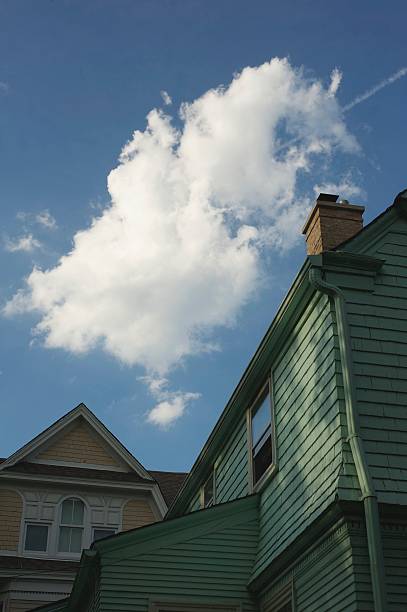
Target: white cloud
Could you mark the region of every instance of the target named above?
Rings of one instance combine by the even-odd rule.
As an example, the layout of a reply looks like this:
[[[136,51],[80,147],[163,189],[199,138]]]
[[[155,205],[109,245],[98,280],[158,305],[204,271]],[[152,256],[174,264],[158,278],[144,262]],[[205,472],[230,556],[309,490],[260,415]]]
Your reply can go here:
[[[146,130],[136,131],[123,149],[119,164],[107,177],[111,204],[85,229],[74,235],[72,250],[50,270],[33,269],[24,286],[5,306],[4,313],[9,315],[25,311],[38,311],[40,319],[35,331],[44,337],[45,346],[63,348],[74,353],[83,353],[99,346],[126,364],[143,366],[147,371],[163,374],[190,355],[214,350],[213,334],[217,327],[234,324],[240,310],[258,288],[262,273],[262,249],[287,249],[296,244],[309,202],[297,184],[312,171],[316,172],[321,161],[329,165],[337,152],[355,153],[359,147],[346,127],[341,110],[331,90],[291,66],[287,60],[274,59],[258,67],[246,68],[226,87],[210,90],[193,102],[182,106],[180,129],[175,129],[169,116],[157,110],[149,112]],[[187,397],[163,398],[160,414],[181,414]]]
[[[55,229],[57,228],[57,224],[55,218],[52,216],[48,210],[44,210],[35,215],[35,219],[37,223],[48,229]]]
[[[147,416],[147,421],[155,425],[165,428],[181,417],[185,412],[189,404],[200,397],[200,393],[195,393],[179,391],[169,391],[168,386],[169,382],[167,378],[146,376],[140,379],[147,384],[151,394],[158,402],[149,412]]]
[[[10,89],[9,84],[3,81],[0,81],[0,94],[1,94],[5,95],[9,93]]]
[[[324,182],[314,186],[314,192],[317,196],[320,193],[337,194],[341,197],[348,199],[357,198],[365,199],[366,195],[365,191],[355,182],[350,171],[341,177],[339,181]]]
[[[335,96],[338,90],[342,80],[342,75],[341,71],[337,68],[334,68],[331,74],[331,82],[328,90],[331,96]]]
[[[42,247],[42,245],[32,234],[28,234],[18,238],[14,239],[6,238],[4,246],[6,251],[11,252],[17,252],[21,251],[26,252],[31,252]]]
[[[172,99],[168,92],[164,90],[163,89],[160,93],[160,94],[165,105],[168,106],[172,104]]]
[[[55,219],[47,209],[45,209],[37,213],[34,213],[22,211],[17,212],[16,216],[17,220],[23,223],[27,226],[31,226],[34,224],[38,224],[47,229],[53,230],[57,228],[57,224]]]

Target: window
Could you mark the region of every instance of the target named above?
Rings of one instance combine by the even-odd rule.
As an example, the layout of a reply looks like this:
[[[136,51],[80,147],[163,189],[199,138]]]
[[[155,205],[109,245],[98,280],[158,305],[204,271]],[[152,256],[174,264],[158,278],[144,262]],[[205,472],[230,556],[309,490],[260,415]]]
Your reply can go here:
[[[45,552],[47,551],[48,535],[48,526],[40,524],[27,524],[26,527],[25,539],[24,548],[26,551]]]
[[[76,498],[66,499],[62,504],[61,511],[58,546],[58,552],[71,553],[80,553],[82,549],[82,544],[85,508],[83,502]]]
[[[210,475],[204,484],[202,488],[201,495],[201,506],[204,508],[210,507],[214,504],[215,482],[215,470],[213,469],[210,474]]]
[[[249,415],[250,419],[251,453],[253,485],[256,486],[262,479],[269,472],[274,460],[273,439],[272,409],[271,405],[270,384],[267,382],[251,409]]]
[[[116,530],[115,529],[107,528],[94,528],[93,531],[93,541],[96,541],[115,534]]]

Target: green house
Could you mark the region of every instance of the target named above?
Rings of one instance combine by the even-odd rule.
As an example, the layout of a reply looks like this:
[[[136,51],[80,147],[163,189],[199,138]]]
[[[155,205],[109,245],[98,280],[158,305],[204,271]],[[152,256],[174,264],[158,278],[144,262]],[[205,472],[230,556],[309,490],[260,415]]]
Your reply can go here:
[[[271,325],[238,384],[164,521],[96,541],[83,557],[70,599],[40,609],[52,611],[222,612],[407,611],[407,191],[403,191],[386,211],[363,229],[363,208],[337,201],[337,197],[321,193],[305,227],[308,256]]]

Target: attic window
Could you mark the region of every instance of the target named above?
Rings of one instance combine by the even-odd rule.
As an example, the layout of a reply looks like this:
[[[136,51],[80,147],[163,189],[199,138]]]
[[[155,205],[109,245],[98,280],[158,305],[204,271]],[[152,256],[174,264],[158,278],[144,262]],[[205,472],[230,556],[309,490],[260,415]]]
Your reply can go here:
[[[215,484],[215,472],[213,468],[210,475],[204,484],[202,488],[201,495],[201,506],[204,508],[210,507],[214,504]]]
[[[272,407],[269,380],[259,394],[249,412],[251,448],[252,480],[254,487],[258,486],[260,482],[271,472],[274,461],[273,438]]]
[[[82,542],[84,522],[84,504],[80,499],[74,498],[69,498],[62,503],[58,548],[58,552],[71,553],[80,553],[82,549]]]

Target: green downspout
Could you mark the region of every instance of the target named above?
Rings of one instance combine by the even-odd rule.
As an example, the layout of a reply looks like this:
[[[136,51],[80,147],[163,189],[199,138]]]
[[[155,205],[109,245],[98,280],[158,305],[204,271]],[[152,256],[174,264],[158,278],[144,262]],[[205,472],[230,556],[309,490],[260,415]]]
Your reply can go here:
[[[321,269],[313,267],[309,272],[310,283],[315,288],[333,298],[336,311],[345,400],[346,414],[348,429],[348,438],[360,486],[364,508],[370,566],[375,612],[387,612],[386,600],[384,564],[379,515],[377,497],[364,452],[362,440],[357,423],[356,394],[353,371],[350,335],[345,308],[345,297],[340,289],[322,279]]]

